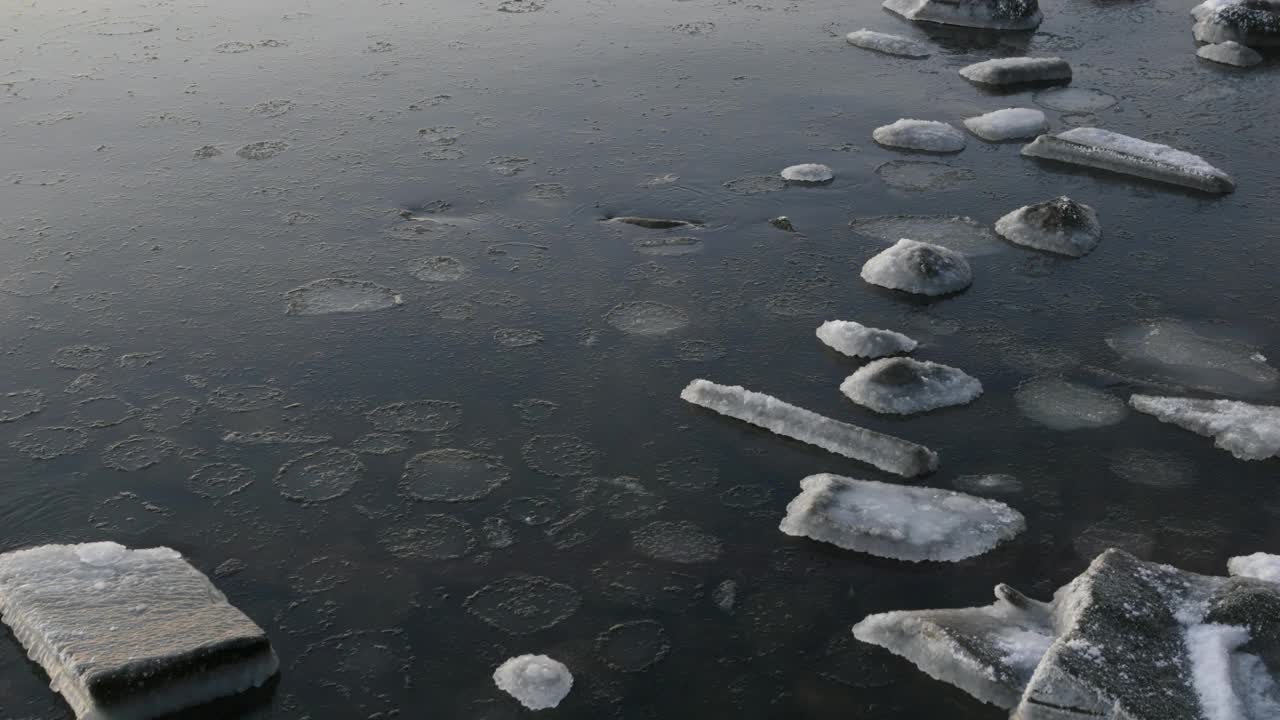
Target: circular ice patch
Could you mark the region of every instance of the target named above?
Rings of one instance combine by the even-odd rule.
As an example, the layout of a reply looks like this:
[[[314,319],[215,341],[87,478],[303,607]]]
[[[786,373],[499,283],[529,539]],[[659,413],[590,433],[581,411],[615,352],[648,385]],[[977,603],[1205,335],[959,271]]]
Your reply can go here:
[[[362,479],[365,469],[358,456],[349,450],[337,448],[327,448],[303,455],[281,466],[276,474],[275,481],[281,495],[290,500],[311,503],[330,501],[344,496]]]
[[[545,339],[542,332],[532,329],[502,328],[494,331],[494,339],[501,347],[514,348],[527,347],[540,343]]]
[[[308,316],[373,312],[399,307],[404,303],[401,296],[391,289],[370,281],[340,278],[325,278],[313,281],[285,293],[287,315]]]
[[[807,163],[786,167],[781,171],[780,175],[784,181],[799,184],[817,184],[829,182],[835,177],[831,167],[821,164]]]
[[[110,427],[120,424],[133,417],[139,411],[136,407],[125,401],[115,396],[102,396],[87,399],[77,403],[74,414],[79,424],[86,427],[98,429]]]
[[[429,282],[453,282],[461,279],[466,273],[466,268],[458,259],[447,256],[435,256],[412,261],[409,266],[409,273],[418,280]]]
[[[672,645],[664,628],[659,622],[651,620],[640,620],[615,625],[596,638],[596,652],[607,666],[615,670],[626,672],[641,672],[657,664],[668,654]]]
[[[689,322],[688,315],[681,309],[654,301],[634,301],[618,304],[606,313],[605,320],[615,328],[627,333],[645,336],[663,335],[684,328]]]
[[[626,477],[592,478],[583,480],[575,490],[573,494],[574,499],[581,505],[600,508],[609,519],[622,520],[650,517],[661,511],[667,503],[664,499],[645,488],[636,478]]]
[[[717,538],[703,531],[696,525],[688,521],[656,521],[634,531],[632,535],[632,543],[636,550],[642,554],[654,559],[682,563],[694,563],[714,561],[721,555],[721,543]]]
[[[415,500],[453,502],[472,501],[484,497],[509,480],[511,472],[498,457],[455,448],[444,448],[416,454],[406,463],[402,481],[403,490]]]
[[[1127,413],[1124,402],[1108,393],[1055,378],[1042,378],[1029,381],[1019,386],[1014,395],[1015,402],[1022,413],[1029,418],[1052,429],[1063,430],[1092,429],[1112,425],[1121,421]]]
[[[176,448],[172,442],[164,438],[149,436],[134,436],[108,446],[102,453],[103,466],[122,471],[136,471],[154,466],[174,452]]]
[[[61,368],[79,370],[92,370],[101,367],[105,361],[107,348],[98,346],[82,345],[75,345],[62,348],[56,351],[52,358],[53,364]]]
[[[936,162],[895,160],[881,164],[874,172],[888,185],[897,189],[911,191],[925,191],[958,189],[975,180],[977,176],[972,170]]]
[[[45,407],[46,402],[44,392],[33,389],[29,389],[0,394],[0,423],[8,423],[37,414]]]
[[[367,418],[372,425],[381,431],[394,433],[405,432],[438,433],[454,428],[461,422],[462,406],[455,402],[436,400],[411,401],[395,402],[375,408],[367,413]]]
[[[247,466],[229,463],[211,463],[198,468],[186,481],[187,489],[203,498],[218,499],[229,497],[242,491],[254,482],[252,471]]]
[[[608,560],[591,571],[592,578],[601,596],[611,603],[644,609],[658,609],[676,612],[685,611],[703,597],[703,586],[700,580],[692,575],[633,561]]]
[[[1061,112],[1082,113],[1093,113],[1108,109],[1119,102],[1118,98],[1105,92],[1094,89],[1071,87],[1060,87],[1039,91],[1033,95],[1033,101],[1043,107]]]
[[[284,396],[284,391],[270,386],[256,385],[222,386],[214,390],[208,398],[208,404],[217,409],[234,413],[249,412],[264,409],[279,402]]]
[[[288,149],[290,144],[281,140],[265,140],[247,144],[236,150],[236,155],[246,160],[263,160],[275,157]]]
[[[726,182],[722,185],[728,190],[735,193],[745,195],[753,195],[781,191],[786,188],[786,183],[780,175],[758,175],[741,177]]]
[[[414,522],[413,527],[397,527],[384,530],[379,536],[379,542],[393,555],[404,560],[426,560],[437,561],[461,558],[470,553],[475,547],[475,536],[469,524],[450,515],[425,515]]]
[[[572,435],[535,435],[526,442],[522,449],[522,457],[530,468],[543,474],[555,477],[569,477],[585,475],[591,472],[603,454],[580,438]]]
[[[492,626],[508,633],[518,635],[527,634],[551,628],[574,614],[582,603],[579,593],[569,586],[541,576],[515,575],[493,582],[468,597],[464,604],[467,610]]]
[[[1121,451],[1112,458],[1110,465],[1112,472],[1131,483],[1160,488],[1172,488],[1189,486],[1195,483],[1195,465],[1188,460],[1175,454],[1138,448],[1132,448]]]
[[[358,453],[372,455],[390,455],[405,451],[411,447],[412,442],[408,436],[395,433],[373,432],[364,435],[352,441],[351,448]]]
[[[84,430],[73,427],[43,427],[24,434],[10,443],[10,447],[24,456],[39,460],[50,460],[82,450],[88,444],[88,435]]]

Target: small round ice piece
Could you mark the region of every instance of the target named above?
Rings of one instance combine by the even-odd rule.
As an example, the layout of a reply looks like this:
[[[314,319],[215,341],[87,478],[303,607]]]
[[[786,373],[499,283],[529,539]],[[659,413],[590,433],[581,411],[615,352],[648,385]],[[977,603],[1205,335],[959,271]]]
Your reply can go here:
[[[943,295],[964,290],[972,283],[972,271],[963,254],[940,246],[904,238],[867,261],[862,268],[861,277],[867,282],[882,287],[931,296]]]
[[[834,176],[832,169],[826,165],[813,163],[806,163],[786,167],[781,172],[781,176],[785,181],[802,184],[819,184],[831,181]]]
[[[964,67],[958,72],[961,76],[972,82],[991,85],[1012,85],[1032,83],[1070,81],[1072,77],[1072,70],[1068,62],[1060,58],[1007,57],[989,60]]]
[[[1056,199],[1022,207],[1003,216],[995,223],[995,230],[1001,236],[1018,245],[1072,257],[1081,257],[1092,251],[1100,242],[1102,233],[1096,212],[1089,206],[1063,196]]]
[[[1014,395],[1015,402],[1022,414],[1036,422],[1052,429],[1065,431],[1100,428],[1119,423],[1127,413],[1124,402],[1102,391],[1050,377],[1033,379],[1019,386]]]
[[[1032,138],[1048,131],[1048,125],[1044,113],[1038,110],[1027,108],[1006,108],[963,120],[965,127],[984,140],[995,142]]]
[[[911,119],[901,119],[891,124],[879,127],[873,131],[873,139],[879,144],[891,147],[922,151],[943,153],[958,152],[964,149],[966,145],[965,136],[952,125],[942,122]]]
[[[982,394],[983,388],[979,381],[961,370],[942,364],[901,357],[874,360],[845,379],[840,388],[843,393],[856,403],[880,413],[909,414],[969,403]]]
[[[912,58],[924,58],[930,56],[930,51],[922,44],[905,37],[873,31],[864,28],[857,31],[848,33],[846,37],[849,44],[865,49],[896,56]]]
[[[1218,63],[1241,67],[1249,67],[1259,64],[1263,58],[1258,52],[1246,46],[1234,41],[1227,41],[1222,43],[1205,45],[1199,48],[1197,52],[1198,57]]]
[[[816,336],[830,347],[848,356],[874,359],[913,351],[917,346],[917,341],[903,334],[881,329],[868,327],[852,321],[825,321],[816,331]]]
[[[541,710],[555,707],[568,695],[573,683],[573,676],[565,665],[545,655],[526,654],[509,659],[495,670],[493,676],[496,686],[509,694],[530,710]]]

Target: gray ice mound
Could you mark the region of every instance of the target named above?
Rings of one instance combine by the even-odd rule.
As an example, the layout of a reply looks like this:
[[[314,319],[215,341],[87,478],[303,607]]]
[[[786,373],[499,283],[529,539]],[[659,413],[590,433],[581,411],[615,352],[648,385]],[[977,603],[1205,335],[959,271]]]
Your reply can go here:
[[[1280,3],[1275,0],[1210,0],[1193,8],[1192,15],[1197,21],[1193,28],[1195,39],[1200,42],[1217,44],[1232,41],[1251,48],[1280,47]]]
[[[1008,108],[990,112],[979,116],[967,118],[963,122],[967,129],[984,140],[996,142],[1034,138],[1048,130],[1048,124],[1043,111],[1028,108]]]
[[[1234,400],[1161,397],[1134,394],[1130,399],[1130,405],[1136,410],[1153,416],[1163,422],[1173,424],[1201,435],[1214,438],[1216,446],[1243,460],[1262,460],[1280,455],[1280,407],[1257,405]]]
[[[917,342],[904,334],[882,329],[868,327],[852,321],[833,320],[825,322],[817,328],[816,335],[824,344],[848,356],[873,359],[911,352],[917,347]]]
[[[981,382],[961,370],[942,364],[902,357],[893,357],[873,361],[847,377],[840,388],[845,395],[858,404],[880,413],[893,414],[911,414],[971,402],[983,393]]]
[[[913,21],[998,30],[1032,30],[1039,26],[1042,17],[1037,0],[884,0],[883,7]]]
[[[948,123],[933,121],[910,119],[900,119],[891,124],[876,128],[873,132],[873,138],[877,143],[890,147],[937,153],[949,153],[962,151],[966,145],[965,135]]]
[[[862,279],[871,284],[891,289],[931,296],[938,296],[962,291],[972,284],[973,274],[968,262],[963,254],[934,244],[919,242],[903,238],[891,247],[874,256],[863,265],[861,272]]]
[[[817,474],[801,480],[802,491],[789,504],[779,529],[787,535],[804,537],[880,557],[910,561],[957,561],[983,554],[1025,530],[1025,520],[1021,514],[1004,503],[948,490],[860,480],[829,474]]]
[[[258,687],[276,673],[279,662],[263,630],[228,601],[207,578],[168,547],[132,550],[111,541],[72,545],[47,545],[0,555],[0,616],[33,660],[49,674],[51,688],[62,695],[78,718],[97,720],[149,720]]]
[[[539,710],[557,707],[570,691],[573,684],[573,676],[564,664],[545,655],[524,654],[507,660],[495,670],[493,677],[495,684],[530,710]]]
[[[930,51],[925,45],[905,37],[873,31],[864,28],[847,34],[846,39],[848,43],[857,47],[895,56],[913,58],[924,58],[930,55]]]
[[[1259,53],[1251,48],[1231,40],[1225,42],[1205,45],[1197,50],[1197,57],[1219,63],[1239,67],[1251,67],[1262,62],[1263,58]]]
[[[967,66],[959,70],[959,74],[969,81],[982,84],[1000,86],[1055,82],[1069,82],[1072,77],[1072,70],[1069,63],[1062,58],[1020,57],[1007,57],[984,61]]]
[[[1022,207],[1003,216],[995,223],[995,230],[1001,236],[1018,245],[1071,257],[1082,257],[1095,249],[1101,240],[1102,230],[1096,213],[1092,207],[1063,196],[1056,199]]]
[[[1056,134],[1042,135],[1022,149],[1021,155],[1053,160],[1125,174],[1165,183],[1179,185],[1214,193],[1227,193],[1234,190],[1235,184],[1231,176],[1196,155],[1164,145],[1150,142],[1097,128],[1081,127]]]
[[[819,184],[831,181],[834,177],[832,169],[826,165],[813,163],[807,163],[786,167],[780,173],[783,180],[798,184]]]

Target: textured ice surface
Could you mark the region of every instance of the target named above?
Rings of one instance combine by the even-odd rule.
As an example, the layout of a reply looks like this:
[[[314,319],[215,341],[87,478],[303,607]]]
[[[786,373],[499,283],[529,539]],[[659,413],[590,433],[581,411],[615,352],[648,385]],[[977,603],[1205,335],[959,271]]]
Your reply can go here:
[[[1134,409],[1154,416],[1163,421],[1214,439],[1217,447],[1229,451],[1237,458],[1247,460],[1260,460],[1280,455],[1280,406],[1261,406],[1238,401],[1132,395],[1129,402]]]
[[[1027,108],[1006,108],[963,120],[966,128],[984,140],[996,142],[1002,141],[1033,138],[1048,130],[1048,124],[1043,111]]]
[[[168,547],[133,551],[111,541],[73,545],[48,545],[0,555],[0,615],[33,659],[48,672],[52,688],[63,695],[79,719],[146,720],[260,686],[277,671],[278,661],[262,629],[237,609],[199,572]]]
[[[902,439],[838,421],[786,403],[771,396],[746,390],[740,386],[724,386],[697,378],[681,392],[681,399],[766,429],[777,434],[821,447],[831,452],[870,464],[882,470],[906,477],[914,477],[936,469],[938,461],[937,454],[925,447]]]
[[[1025,528],[1024,516],[1005,504],[948,490],[907,486],[853,479],[830,474],[817,474],[801,480],[801,493],[789,503],[779,529],[787,535],[806,537],[882,557],[911,561],[956,561],[979,555],[1016,536]]]
[[[831,181],[834,176],[832,169],[826,165],[810,163],[787,166],[780,173],[782,178],[789,182],[801,184],[817,184]]]
[[[1022,384],[1015,392],[1014,399],[1019,409],[1024,415],[1041,424],[1056,430],[1071,430],[1099,428],[1115,424],[1124,418],[1126,411],[1123,401],[1107,393],[1056,378],[1037,378]]]
[[[1228,570],[1231,576],[1249,577],[1273,583],[1280,583],[1280,555],[1259,552],[1250,555],[1233,557],[1228,560]]]
[[[1118,98],[1108,93],[1096,89],[1072,87],[1056,87],[1039,91],[1033,95],[1033,101],[1044,107],[1062,112],[1081,113],[1090,113],[1099,112],[1114,106],[1119,102]]]
[[[1161,319],[1114,331],[1106,340],[1109,347],[1131,364],[1189,387],[1209,391],[1229,393],[1253,393],[1274,388],[1280,381],[1280,373],[1250,344],[1216,328],[1198,326],[1174,319]]]
[[[313,281],[286,293],[286,315],[317,315],[370,312],[392,308],[404,304],[401,296],[390,289],[369,281],[334,278],[328,278]]]
[[[1221,43],[1232,41],[1251,47],[1280,47],[1280,4],[1272,0],[1210,0],[1193,9],[1192,14],[1197,20],[1193,30],[1196,41],[1207,43]]]
[[[1263,58],[1259,53],[1251,48],[1231,40],[1221,43],[1204,45],[1197,50],[1197,56],[1214,62],[1240,67],[1249,67],[1259,64]]]
[[[1037,27],[1043,19],[1036,0],[885,0],[882,7],[915,21],[1000,30],[1030,30]]]
[[[510,658],[495,670],[493,677],[496,686],[509,694],[530,710],[539,710],[556,707],[568,694],[573,684],[573,676],[565,665],[545,655],[526,654]]]
[[[897,215],[856,218],[850,221],[849,227],[858,233],[890,244],[904,237],[944,247],[961,253],[968,257],[987,255],[1006,251],[1009,246],[998,238],[988,225],[979,223],[971,217],[938,215],[930,216]]]
[[[944,153],[957,152],[964,149],[966,142],[964,134],[948,123],[933,121],[910,119],[900,119],[891,124],[876,128],[873,132],[873,139],[879,144],[891,147],[923,151]]]
[[[959,74],[972,82],[991,85],[1013,85],[1031,83],[1056,82],[1071,81],[1072,71],[1068,62],[1062,58],[1016,57],[1007,57],[984,61],[967,66],[959,70]]]
[[[917,342],[904,334],[882,329],[868,327],[852,321],[833,320],[824,322],[816,331],[816,336],[828,346],[846,355],[864,358],[879,358],[913,351],[917,346]]]
[[[972,283],[972,271],[963,254],[938,245],[901,238],[896,244],[868,260],[861,269],[861,277],[868,282],[882,287],[931,296],[942,295],[962,291]]]
[[[853,401],[880,413],[907,414],[969,403],[982,394],[981,382],[956,368],[937,363],[901,357],[875,360],[850,375],[841,385],[841,391]]]
[[[924,45],[905,37],[873,31],[864,28],[847,34],[846,39],[852,45],[865,49],[891,55],[913,58],[922,58],[927,57],[931,54],[929,49]]]
[[[1142,140],[1098,128],[1082,127],[1055,134],[1042,135],[1022,149],[1021,153],[1026,156],[1043,158],[1136,176],[1155,181],[1184,186],[1215,193],[1227,193],[1235,189],[1234,180],[1226,173],[1211,165],[1198,156],[1163,145]]]
[[[1022,207],[1003,216],[995,224],[996,233],[1016,244],[1072,257],[1081,257],[1092,251],[1100,243],[1102,231],[1095,211],[1089,206],[1064,197]]]

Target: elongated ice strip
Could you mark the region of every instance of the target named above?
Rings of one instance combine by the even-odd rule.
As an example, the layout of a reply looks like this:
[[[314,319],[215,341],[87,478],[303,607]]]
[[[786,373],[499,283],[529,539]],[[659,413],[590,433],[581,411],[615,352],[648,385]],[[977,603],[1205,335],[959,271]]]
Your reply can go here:
[[[1234,190],[1235,183],[1231,176],[1206,162],[1203,158],[1168,146],[1149,142],[1098,128],[1082,127],[1056,134],[1043,134],[1022,149],[1021,155],[1060,161],[1144,178],[1155,181],[1184,186],[1215,193],[1227,193]]]

